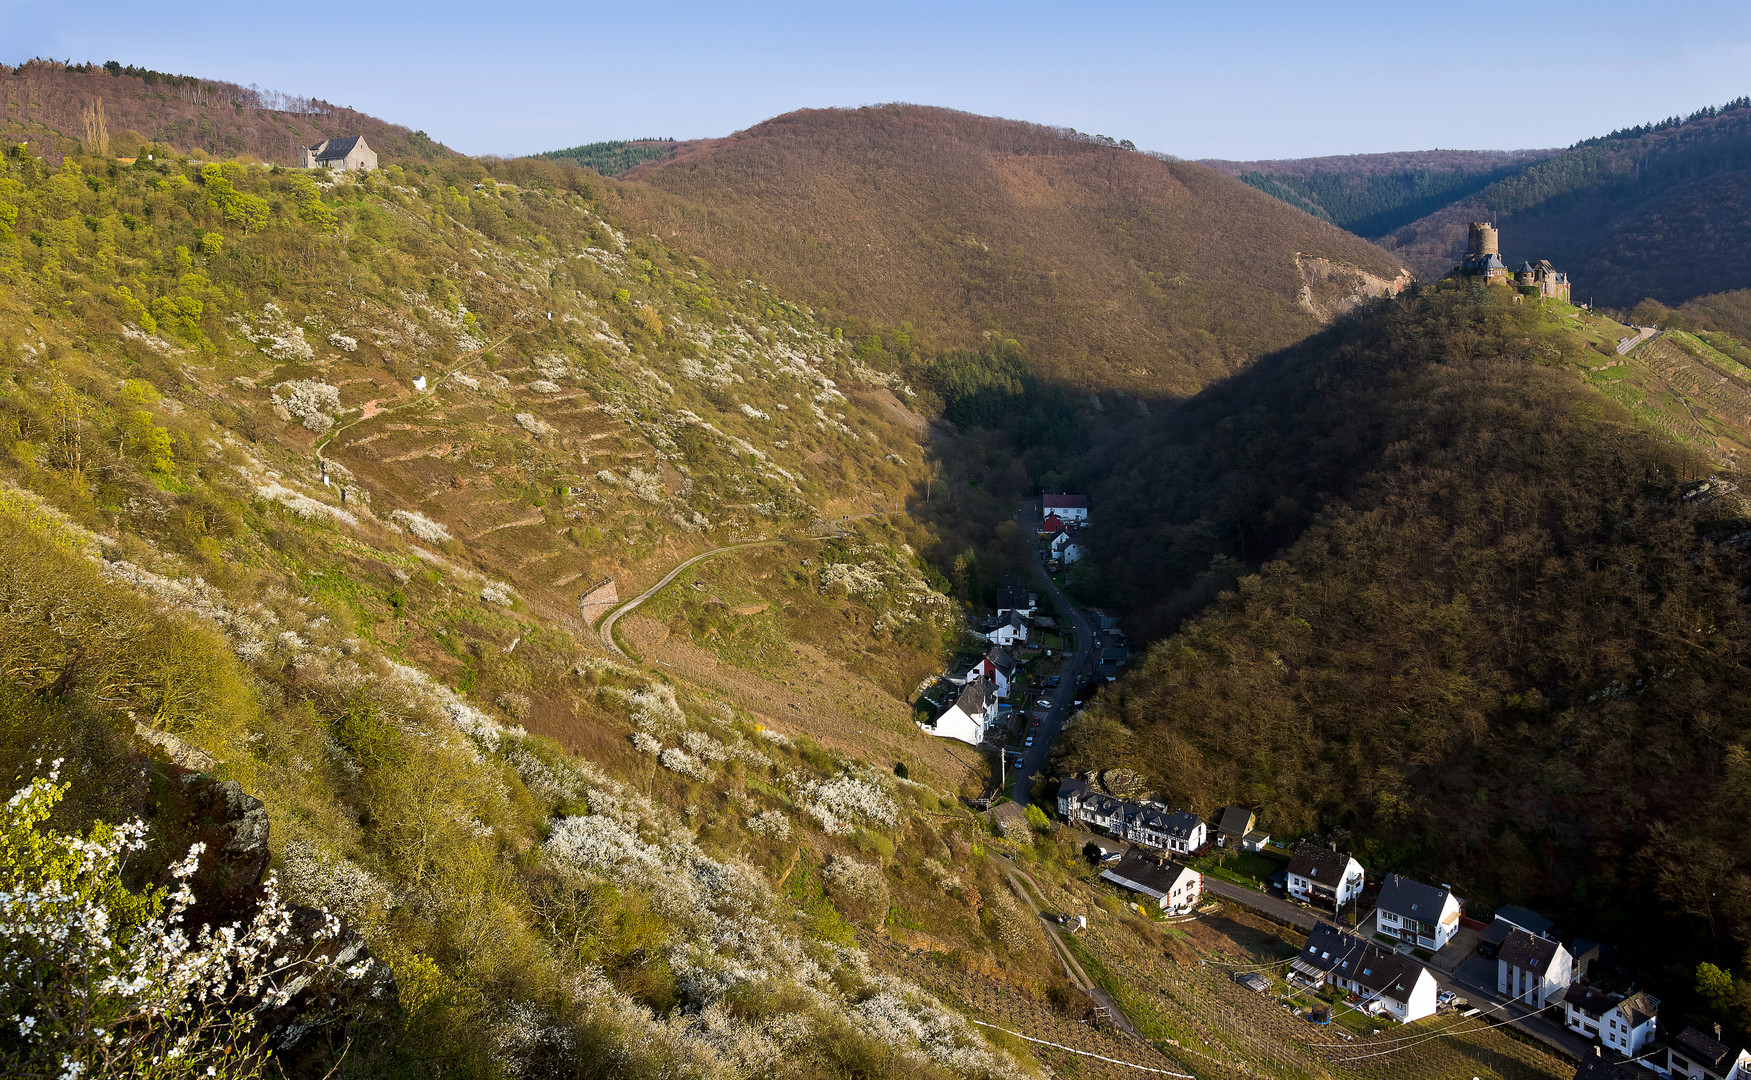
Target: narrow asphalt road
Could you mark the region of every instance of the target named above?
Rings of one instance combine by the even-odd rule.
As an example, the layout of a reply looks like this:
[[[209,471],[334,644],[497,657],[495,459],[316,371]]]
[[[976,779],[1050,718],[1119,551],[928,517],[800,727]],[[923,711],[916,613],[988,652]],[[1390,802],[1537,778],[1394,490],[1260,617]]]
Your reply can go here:
[[[1030,803],[1032,782],[1047,761],[1052,744],[1062,731],[1078,691],[1096,654],[1095,635],[1092,622],[1083,612],[1072,604],[1046,571],[1044,563],[1035,557],[1035,572],[1045,591],[1053,598],[1061,615],[1067,614],[1077,642],[1076,652],[1063,670],[1059,686],[1047,693],[1052,703],[1040,728],[1034,730],[1036,745],[1023,751],[1021,762],[1016,768],[1012,800],[1024,808]],[[1024,511],[1021,519],[1025,527],[1036,527],[1030,511]]]

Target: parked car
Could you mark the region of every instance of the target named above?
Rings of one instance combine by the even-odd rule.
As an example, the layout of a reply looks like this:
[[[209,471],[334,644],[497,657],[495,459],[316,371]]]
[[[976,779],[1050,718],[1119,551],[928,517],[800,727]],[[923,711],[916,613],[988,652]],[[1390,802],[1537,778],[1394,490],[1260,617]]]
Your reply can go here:
[[[1268,889],[1281,890],[1286,891],[1287,883],[1287,871],[1285,867],[1276,871],[1266,879],[1266,885]]]
[[[1030,728],[1038,728],[1043,722],[1042,718],[1035,717],[1030,724]]]
[[[1030,734],[1025,740],[1024,747],[1031,748],[1034,744],[1034,736]]]
[[[1477,948],[1478,955],[1488,959],[1496,959],[1499,948],[1499,944],[1486,941],[1480,941]]]

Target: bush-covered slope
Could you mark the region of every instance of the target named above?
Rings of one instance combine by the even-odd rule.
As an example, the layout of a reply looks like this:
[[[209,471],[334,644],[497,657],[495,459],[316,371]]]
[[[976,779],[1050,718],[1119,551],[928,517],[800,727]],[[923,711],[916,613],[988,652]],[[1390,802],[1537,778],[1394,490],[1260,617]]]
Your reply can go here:
[[[1144,622],[1165,625],[1220,591],[1213,604],[1150,648],[1146,660],[1067,735],[1060,761],[1067,768],[1134,766],[1176,800],[1207,809],[1232,801],[1260,806],[1273,833],[1345,836],[1367,864],[1447,882],[1484,905],[1516,900],[1548,907],[1573,932],[1637,945],[1650,968],[1705,958],[1738,966],[1751,942],[1751,853],[1737,824],[1751,719],[1742,690],[1751,641],[1745,606],[1747,511],[1729,479],[1585,385],[1572,366],[1586,348],[1570,317],[1511,300],[1507,289],[1426,288],[1352,320],[1205,393],[1164,419],[1096,494],[1105,512],[1095,548],[1111,552],[1105,585],[1114,594],[1147,597]]]
[[[1231,371],[1252,357],[1303,336],[1320,322],[1301,297],[1311,283],[1298,256],[1316,257],[1390,281],[1400,270],[1380,250],[1199,165],[1161,159],[1062,130],[926,107],[892,106],[794,112],[635,171],[621,189],[628,213],[738,276],[748,273],[843,319],[879,329],[909,325],[923,348],[978,349],[989,331],[1018,340],[1041,373],[1079,387],[1184,393]],[[1354,274],[1348,292],[1371,287]]]

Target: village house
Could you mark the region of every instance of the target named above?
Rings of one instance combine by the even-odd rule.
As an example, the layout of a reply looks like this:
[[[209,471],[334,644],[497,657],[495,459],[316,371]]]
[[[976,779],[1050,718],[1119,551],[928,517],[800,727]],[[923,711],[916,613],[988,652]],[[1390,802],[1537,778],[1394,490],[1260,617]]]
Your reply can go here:
[[[1565,1025],[1586,1038],[1597,1038],[1602,1045],[1627,1057],[1638,1057],[1643,1047],[1655,1038],[1659,1001],[1642,992],[1633,993],[1628,996],[1609,994],[1597,989],[1589,988],[1578,993],[1572,993],[1564,999]]]
[[[983,675],[995,688],[999,697],[1007,697],[1012,686],[1016,663],[1011,654],[1001,647],[994,647],[973,666],[973,671]]]
[[[1573,1080],[1644,1080],[1659,1075],[1632,1063],[1609,1061],[1599,1054],[1600,1048],[1595,1047],[1593,1056],[1584,1058],[1577,1067]]]
[[[1686,1026],[1667,1048],[1666,1068],[1672,1078],[1686,1080],[1751,1080],[1751,1050],[1731,1046],[1721,1041],[1721,1028],[1716,1024],[1713,1037],[1692,1026]]]
[[[1437,1006],[1437,984],[1427,969],[1415,961],[1322,921],[1316,925],[1300,955],[1291,962],[1288,977],[1316,989],[1329,983],[1363,1000],[1365,1011],[1379,1012],[1406,1023],[1434,1014]]]
[[[1253,811],[1237,806],[1222,807],[1216,816],[1217,826],[1215,839],[1218,846],[1249,851],[1259,851],[1269,843],[1269,835],[1256,829],[1256,815]]]
[[[1572,957],[1558,941],[1534,935],[1517,927],[1510,932],[1498,951],[1498,992],[1538,1011],[1559,1002],[1572,981]]]
[[[1458,930],[1462,903],[1447,886],[1433,887],[1390,873],[1382,884],[1377,904],[1376,927],[1379,932],[1431,951],[1442,949]]]
[[[1029,617],[1020,611],[1013,611],[981,625],[977,632],[988,641],[994,645],[1008,648],[1027,644],[1030,626]]]
[[[338,138],[331,138],[302,149],[302,167],[308,169],[321,168],[335,170],[368,170],[378,168],[378,154],[368,146],[363,136],[350,136]]]
[[[1335,911],[1361,894],[1364,883],[1364,869],[1352,856],[1337,850],[1312,844],[1302,844],[1295,851],[1287,868],[1287,894],[1298,900]]]
[[[1086,553],[1084,546],[1074,541],[1068,533],[1060,532],[1053,538],[1048,547],[1051,557],[1067,565],[1073,564],[1083,558]]]
[[[1083,524],[1088,520],[1089,498],[1085,495],[1061,494],[1047,494],[1042,497],[1042,515],[1055,516],[1066,525]]]
[[[1055,514],[1048,514],[1043,518],[1039,533],[1041,537],[1054,537],[1063,533],[1066,527],[1064,522]]]
[[[987,731],[997,716],[997,696],[994,686],[980,673],[959,689],[954,698],[930,724],[920,723],[920,728],[930,734],[940,737],[953,738],[976,746],[983,742]]]
[[[1202,876],[1189,868],[1163,858],[1149,856],[1134,850],[1127,853],[1116,865],[1100,874],[1101,878],[1125,889],[1154,899],[1166,914],[1182,914],[1194,908],[1202,897]]]
[[[1202,849],[1208,843],[1206,822],[1197,815],[1185,810],[1169,811],[1155,803],[1140,804],[1128,823],[1127,838],[1150,847],[1167,850],[1183,855],[1189,855]]]

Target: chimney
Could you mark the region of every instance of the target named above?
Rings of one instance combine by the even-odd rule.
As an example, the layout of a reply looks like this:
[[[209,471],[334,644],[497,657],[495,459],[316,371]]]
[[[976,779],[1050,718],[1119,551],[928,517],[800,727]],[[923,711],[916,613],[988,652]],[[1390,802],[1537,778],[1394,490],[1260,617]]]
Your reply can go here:
[[[1722,1037],[1722,1025],[1718,1022],[1713,1025],[1715,1037],[1718,1042]]]

